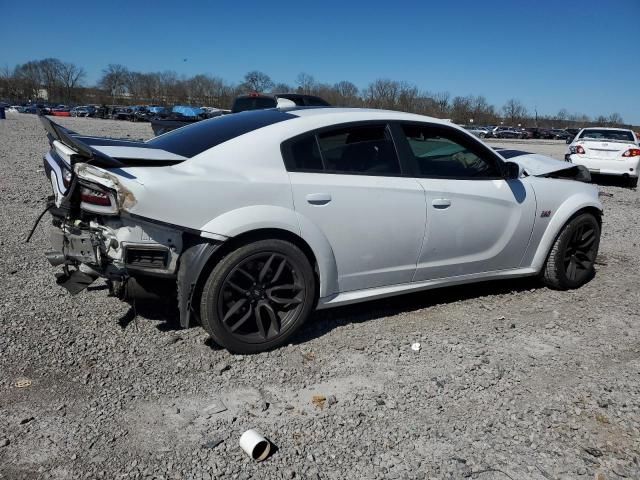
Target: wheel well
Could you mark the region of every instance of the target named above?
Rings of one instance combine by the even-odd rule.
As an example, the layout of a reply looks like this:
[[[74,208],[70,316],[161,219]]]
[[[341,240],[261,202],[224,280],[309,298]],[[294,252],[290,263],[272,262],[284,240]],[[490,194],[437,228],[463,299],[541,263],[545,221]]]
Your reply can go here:
[[[603,212],[596,207],[591,206],[587,206],[576,211],[563,223],[561,227],[557,232],[549,248],[546,253],[545,260],[542,264],[540,271],[543,271],[546,263],[553,248],[558,238],[562,232],[565,226],[575,218],[580,215],[584,213],[589,213],[593,215],[596,219],[600,227],[602,226],[602,218]]]
[[[590,213],[595,217],[601,227],[602,223],[602,218],[603,212],[597,208],[592,206],[588,206],[577,211],[567,220],[563,226],[565,225],[574,218],[581,214],[586,213]]]
[[[278,229],[259,229],[243,233],[224,242],[213,254],[200,273],[194,290],[191,304],[194,309],[199,321],[199,309],[201,294],[209,273],[220,260],[239,247],[256,241],[268,239],[278,239],[290,242],[298,247],[305,255],[309,261],[311,266],[315,273],[316,279],[316,290],[315,294],[317,300],[319,293],[319,279],[318,264],[315,256],[311,248],[302,238],[295,234],[286,230]]]

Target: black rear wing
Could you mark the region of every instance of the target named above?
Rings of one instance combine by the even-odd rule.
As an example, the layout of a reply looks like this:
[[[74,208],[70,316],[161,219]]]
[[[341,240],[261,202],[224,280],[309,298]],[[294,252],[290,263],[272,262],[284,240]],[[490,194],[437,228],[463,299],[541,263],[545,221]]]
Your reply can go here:
[[[125,167],[124,163],[105,154],[91,147],[77,138],[77,133],[67,129],[55,123],[45,116],[41,115],[39,116],[51,145],[55,139],[78,153],[72,157],[71,164],[82,163],[90,163],[98,167],[107,168],[116,168]]]

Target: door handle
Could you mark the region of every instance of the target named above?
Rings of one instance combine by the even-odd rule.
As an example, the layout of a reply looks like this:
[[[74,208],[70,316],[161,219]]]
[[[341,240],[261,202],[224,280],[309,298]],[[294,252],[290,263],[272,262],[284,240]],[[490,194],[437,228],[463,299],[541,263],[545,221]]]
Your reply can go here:
[[[327,193],[314,193],[306,195],[306,199],[309,204],[319,206],[328,204],[332,199],[331,195]]]
[[[432,206],[437,209],[445,209],[451,206],[451,199],[439,198],[438,199],[434,199],[432,202]]]

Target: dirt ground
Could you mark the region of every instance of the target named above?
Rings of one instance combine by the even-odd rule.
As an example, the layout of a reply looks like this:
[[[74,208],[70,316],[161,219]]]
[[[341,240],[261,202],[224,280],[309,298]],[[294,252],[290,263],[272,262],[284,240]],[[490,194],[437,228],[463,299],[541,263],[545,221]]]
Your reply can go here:
[[[553,292],[533,280],[486,283],[432,291],[319,312],[285,348],[253,356],[232,355],[212,344],[201,327],[179,330],[174,314],[162,309],[132,312],[128,305],[110,297],[103,282],[72,298],[55,284],[54,270],[42,256],[49,246],[44,221],[29,244],[24,241],[51,188],[43,175],[42,158],[49,145],[36,116],[12,113],[0,125],[0,353],[0,479],[92,479],[141,478],[172,479],[251,478],[358,479],[362,478],[421,479],[459,478],[494,479],[640,479],[640,359],[639,286],[640,198],[638,192],[606,179],[598,179],[606,212],[596,277],[580,290]],[[138,139],[151,137],[150,124],[78,118],[59,122],[82,133]],[[273,442],[275,452],[263,463],[252,462],[238,447],[239,435],[250,427],[259,430]],[[563,158],[565,143],[520,141],[517,148]],[[413,342],[422,343],[419,353],[410,349]],[[514,148],[514,142],[490,143]]]

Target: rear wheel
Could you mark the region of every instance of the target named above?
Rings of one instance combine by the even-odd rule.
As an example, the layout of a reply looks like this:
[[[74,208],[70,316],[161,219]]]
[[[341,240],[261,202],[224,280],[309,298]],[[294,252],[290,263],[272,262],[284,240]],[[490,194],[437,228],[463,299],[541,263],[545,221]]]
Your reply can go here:
[[[600,225],[596,217],[588,212],[577,216],[566,224],[557,239],[549,255],[543,271],[543,280],[549,287],[561,290],[577,288],[589,281],[594,275],[594,264],[598,251],[600,239]]]
[[[627,184],[629,188],[636,188],[638,184],[638,177],[629,177]]]
[[[264,351],[284,344],[309,317],[315,305],[315,277],[308,259],[298,247],[289,242],[277,239],[259,241],[242,246],[225,257],[213,268],[203,290],[200,307],[201,317],[203,326],[216,342],[233,352],[246,354]]]

